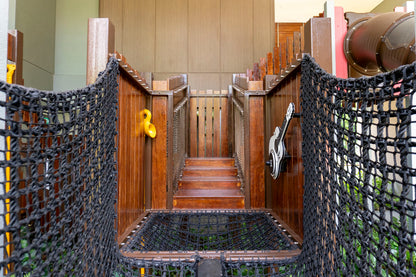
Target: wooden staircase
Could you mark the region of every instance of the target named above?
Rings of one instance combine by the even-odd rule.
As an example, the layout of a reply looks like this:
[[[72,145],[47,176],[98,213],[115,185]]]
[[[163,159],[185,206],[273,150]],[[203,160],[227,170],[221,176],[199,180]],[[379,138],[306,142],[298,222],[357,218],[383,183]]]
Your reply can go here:
[[[174,196],[173,201],[173,209],[242,209],[245,207],[244,196],[240,189],[241,183],[237,174],[237,169],[233,158],[188,158],[185,162],[182,177],[179,181],[178,190]]]

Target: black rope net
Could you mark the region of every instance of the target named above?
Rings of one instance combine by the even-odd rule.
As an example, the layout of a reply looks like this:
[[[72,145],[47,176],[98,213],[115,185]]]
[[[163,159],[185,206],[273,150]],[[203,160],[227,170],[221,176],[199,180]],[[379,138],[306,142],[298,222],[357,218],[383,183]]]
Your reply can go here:
[[[202,272],[203,251],[229,252],[259,250],[266,251],[295,251],[299,247],[291,241],[267,213],[257,211],[213,212],[153,212],[121,248],[117,245],[115,228],[117,177],[116,163],[117,109],[117,85],[118,63],[112,58],[95,84],[79,90],[61,93],[40,91],[19,86],[0,83],[0,188],[0,255],[1,275],[10,276],[196,276]],[[300,255],[280,258],[257,255],[236,259],[221,253],[217,268],[222,276],[412,276],[416,274],[415,232],[416,196],[416,131],[415,64],[399,68],[393,72],[369,78],[341,80],[327,74],[307,56],[302,63],[303,155],[305,170],[304,220],[304,244]],[[193,252],[188,258],[155,259],[135,258],[134,253],[149,253],[154,251]]]
[[[167,251],[208,251],[212,250],[217,251],[222,250],[233,251],[256,250],[290,250],[299,249],[297,245],[293,242],[273,220],[272,216],[264,212],[256,211],[194,211],[172,212],[161,211],[150,213],[142,224],[123,245],[121,250],[126,252]]]
[[[405,66],[391,72],[369,78],[349,79],[337,79],[326,73],[310,58],[306,57],[302,62],[302,112],[303,158],[305,170],[304,215],[304,240],[302,256],[299,261],[305,276],[416,276],[416,224],[415,220],[416,204],[416,95],[416,64]]]

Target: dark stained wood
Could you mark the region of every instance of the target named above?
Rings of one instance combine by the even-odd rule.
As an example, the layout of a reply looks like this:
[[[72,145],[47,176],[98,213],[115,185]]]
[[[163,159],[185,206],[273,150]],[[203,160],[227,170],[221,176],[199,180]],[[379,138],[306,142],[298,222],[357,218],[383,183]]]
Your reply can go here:
[[[280,54],[279,56],[280,52],[279,49],[276,45],[273,50],[274,60],[274,74],[277,75],[280,73]]]
[[[264,96],[251,96],[249,101],[250,109],[249,117],[250,123],[249,132],[249,155],[250,159],[249,163],[250,177],[250,202],[251,208],[265,208],[265,198],[264,175],[264,165],[265,161],[264,152]]]
[[[190,158],[186,159],[185,164],[185,165],[192,166],[235,166],[235,162],[234,158],[224,158],[217,157],[213,158]]]
[[[153,114],[152,112],[153,123],[157,130],[156,138],[152,142],[152,209],[165,209],[167,204],[167,161],[167,124],[168,116],[167,112],[168,108],[168,96],[153,96]]]
[[[15,61],[16,60],[15,51],[16,45],[16,41],[15,37],[11,34],[9,32],[8,37],[8,44],[7,59],[11,61]]]
[[[16,70],[15,70],[13,75],[12,82],[14,84],[24,85],[23,74],[23,33],[17,30],[13,30],[8,33],[8,44],[7,59],[15,63],[16,65]]]
[[[269,52],[268,54],[267,52],[267,75],[273,75],[273,68],[274,70],[273,63],[273,53]]]
[[[119,115],[118,138],[119,142],[118,155],[118,200],[117,204],[118,218],[118,228],[119,234],[122,234],[137,218],[144,210],[145,206],[145,201],[144,192],[146,175],[145,177],[146,158],[145,151],[145,139],[144,135],[140,129],[140,111],[146,107],[146,100],[148,96],[146,90],[135,82],[127,72],[127,71],[121,68],[119,80]]]
[[[210,166],[209,167],[205,166],[186,166],[183,170],[183,175],[186,176],[237,176],[237,169],[234,167],[230,167],[222,166],[218,167]]]
[[[284,141],[288,152],[291,157],[287,164],[286,170],[282,172],[276,181],[271,178],[269,169],[266,169],[266,184],[271,185],[266,191],[271,191],[270,204],[269,204],[276,215],[296,233],[301,238],[303,238],[303,185],[304,181],[301,145],[302,140],[301,131],[301,118],[292,118]],[[278,86],[273,89],[267,96],[266,101],[267,110],[268,114],[266,123],[267,133],[266,141],[267,143],[276,126],[281,126],[290,102],[295,103],[295,112],[300,112],[300,66],[298,65],[292,72],[279,82]]]

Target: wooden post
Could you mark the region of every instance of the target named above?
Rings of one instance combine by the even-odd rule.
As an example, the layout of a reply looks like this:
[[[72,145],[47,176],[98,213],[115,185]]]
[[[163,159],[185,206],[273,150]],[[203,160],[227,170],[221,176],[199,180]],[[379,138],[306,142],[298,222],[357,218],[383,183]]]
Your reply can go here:
[[[115,38],[115,30],[113,25],[108,18],[90,18],[88,22],[88,33],[87,66],[87,85],[94,83],[99,73],[104,70],[108,61],[108,54],[114,52]]]
[[[305,24],[304,33],[305,42],[304,47],[304,52],[310,54],[321,67],[325,70],[330,73],[332,72],[332,54],[331,45],[327,42],[330,41],[331,29],[331,22],[330,18],[312,18]]]
[[[15,84],[24,85],[23,74],[23,33],[17,30],[11,30],[13,31],[9,31],[8,38],[8,48],[7,59],[14,62],[16,66],[16,69],[13,75],[13,78],[12,83]]]

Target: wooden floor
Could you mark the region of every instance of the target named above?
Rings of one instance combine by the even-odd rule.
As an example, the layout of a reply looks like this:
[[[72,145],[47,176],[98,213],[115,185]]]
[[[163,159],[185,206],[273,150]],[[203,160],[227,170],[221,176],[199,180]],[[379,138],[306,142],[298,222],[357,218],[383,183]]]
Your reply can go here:
[[[185,167],[183,171],[182,178],[180,179],[177,192],[174,196],[173,205],[174,209],[243,209],[245,205],[244,200],[244,196],[240,189],[241,183],[237,174],[237,169],[232,158],[188,158],[185,163]]]

